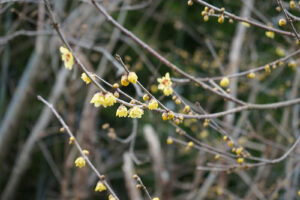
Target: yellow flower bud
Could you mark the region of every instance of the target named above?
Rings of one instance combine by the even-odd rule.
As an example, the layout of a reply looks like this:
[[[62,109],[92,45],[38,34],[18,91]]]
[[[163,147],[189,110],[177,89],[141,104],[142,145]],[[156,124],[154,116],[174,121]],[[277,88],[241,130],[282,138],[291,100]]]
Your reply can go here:
[[[233,143],[234,142],[230,141],[226,144],[230,147],[233,147]]]
[[[116,198],[112,195],[110,194],[108,198],[108,200],[116,200]]]
[[[237,161],[238,164],[242,164],[244,162],[244,158],[238,158]]]
[[[194,146],[194,142],[190,141],[189,143],[188,141],[188,147],[193,147]]]
[[[283,26],[287,24],[285,23],[287,23],[285,19],[280,19],[278,23],[280,25],[278,26]]]
[[[290,68],[294,69],[296,68],[296,62],[295,61],[291,61],[288,63],[288,67],[292,67]]]
[[[266,65],[265,67],[265,71],[267,74],[271,73],[271,70],[269,65]]]
[[[220,86],[223,87],[228,87],[228,86],[230,82],[228,78],[226,77],[224,77],[220,82]]]
[[[190,106],[188,105],[187,104],[184,108],[184,113],[188,113],[190,110]]]
[[[176,104],[181,104],[181,100],[177,98],[175,101]]]
[[[292,0],[289,2],[290,6],[291,9],[295,9],[296,6],[295,1]]]
[[[168,120],[170,120],[174,118],[174,113],[171,111],[169,111],[168,114]]]
[[[266,36],[272,39],[274,39],[275,35],[275,33],[271,31],[266,31],[265,34]]]
[[[119,98],[119,92],[117,91],[115,91],[113,95],[115,96],[113,97]]]
[[[143,96],[143,100],[145,101],[149,100],[149,96],[150,95],[146,94],[144,95]]]
[[[217,160],[221,157],[220,156],[218,153],[217,155],[215,155],[214,159]]]
[[[167,141],[168,146],[169,145],[173,143],[173,139],[172,138],[168,138]]]
[[[69,145],[73,144],[73,143],[75,140],[75,138],[73,136],[69,138]]]
[[[204,19],[205,23],[206,22],[209,20],[209,16],[207,15],[205,15],[203,19]]]
[[[224,24],[224,15],[220,15],[218,18],[218,23],[222,24],[223,22]]]
[[[113,86],[113,88],[117,89],[118,87],[119,89],[119,84],[118,83],[114,83]]]
[[[168,115],[165,111],[162,115],[162,119],[165,120],[169,119],[168,118]]]

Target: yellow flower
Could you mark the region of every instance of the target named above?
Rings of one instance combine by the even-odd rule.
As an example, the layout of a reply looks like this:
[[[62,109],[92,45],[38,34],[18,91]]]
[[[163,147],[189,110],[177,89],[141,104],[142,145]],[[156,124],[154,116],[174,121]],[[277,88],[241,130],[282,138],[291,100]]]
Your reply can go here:
[[[87,75],[86,73],[82,73],[81,78],[86,84],[88,84],[92,81],[91,80]],[[91,75],[91,76],[94,80],[95,76],[95,75]]]
[[[112,195],[110,194],[108,198],[108,200],[116,200],[116,198]]]
[[[256,75],[254,74],[256,73],[252,72],[248,74],[247,73],[247,77],[250,79],[254,79]]]
[[[148,105],[149,110],[153,110],[157,108],[158,108],[158,103],[155,99],[151,99]]]
[[[220,82],[220,86],[223,87],[228,87],[230,81],[229,80],[227,77],[224,77]]]
[[[116,98],[113,94],[109,92],[110,93],[106,93],[104,97],[104,101],[103,105],[104,107],[113,106],[116,102]]]
[[[237,148],[235,152],[237,155],[240,155],[243,150],[243,148],[241,147],[239,148]]]
[[[143,109],[139,108],[141,107],[135,106],[133,107],[129,110],[129,117],[134,118],[141,118],[144,113]]]
[[[82,157],[78,157],[75,161],[76,168],[77,167],[81,168],[84,167],[86,164],[86,162],[84,158]]]
[[[94,190],[96,191],[94,192],[101,192],[106,190],[107,189],[105,185],[104,186],[103,182],[99,181],[98,182]]]
[[[156,197],[151,200],[161,200],[157,197]]]
[[[126,117],[128,113],[127,109],[124,105],[120,105],[122,106],[119,106],[118,110],[117,108],[116,116],[121,117]]]
[[[270,31],[266,31],[265,34],[266,36],[272,39],[274,39],[275,36],[274,32]]]
[[[168,116],[167,112],[165,112],[162,114],[162,118],[163,120],[167,120],[168,118]]]
[[[170,111],[167,113],[168,117],[167,116],[168,120],[170,120],[174,118],[174,113],[171,111]]]
[[[158,83],[159,81],[158,89],[163,91],[163,93],[167,96],[171,95],[173,93],[173,89],[171,88],[172,84],[172,81],[171,81],[169,73],[166,73],[164,77],[160,78],[157,79]]]
[[[163,92],[165,96],[168,96],[172,94],[173,93],[173,89],[171,87],[167,87],[165,88],[164,88]]]
[[[188,6],[192,6],[193,5],[193,1],[192,0],[188,0]]]
[[[136,83],[138,78],[135,72],[129,72],[128,77],[129,82],[133,83],[134,85]]]
[[[92,98],[90,102],[90,103],[94,103],[95,108],[96,107],[99,107],[104,104],[104,96],[102,92],[99,92],[95,94]]]
[[[123,75],[121,78],[121,85],[126,86],[130,85],[129,84],[128,76],[127,75]]]
[[[85,155],[89,155],[89,151],[85,149],[82,151]]]
[[[60,47],[60,51],[62,55],[62,59],[66,68],[70,70],[72,70],[74,62],[74,59],[72,54],[68,49],[64,47]]]
[[[297,194],[298,194],[299,197],[300,195],[300,191],[299,189]]]

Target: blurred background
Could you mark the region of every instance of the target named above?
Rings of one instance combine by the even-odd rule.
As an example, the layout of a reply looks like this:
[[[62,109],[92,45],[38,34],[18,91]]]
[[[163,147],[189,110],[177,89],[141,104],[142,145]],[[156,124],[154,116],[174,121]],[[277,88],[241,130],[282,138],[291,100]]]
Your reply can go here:
[[[64,67],[59,49],[63,44],[53,27],[43,1],[35,0],[0,0],[0,199],[108,199],[108,192],[93,192],[99,177],[88,167],[76,168],[73,161],[80,155],[74,145],[69,145],[68,134],[60,132],[61,125],[48,108],[36,98],[40,94],[54,106],[68,125],[82,148],[90,151],[89,158],[98,170],[103,174],[120,199],[148,199],[143,189],[136,189],[137,182],[131,175],[138,174],[152,197],[158,197],[162,200],[225,199],[297,199],[300,179],[300,149],[298,144],[282,161],[248,169],[236,167],[231,170],[216,171],[211,168],[203,171],[198,166],[206,166],[210,163],[222,165],[236,164],[236,160],[218,156],[217,151],[208,152],[194,144],[190,149],[188,143],[193,139],[218,150],[222,153],[234,154],[221,133],[225,131],[253,157],[272,160],[284,155],[299,137],[299,105],[276,109],[244,111],[210,120],[213,127],[204,123],[205,119],[197,120],[186,119],[180,125],[181,131],[172,124],[161,119],[161,113],[146,110],[141,119],[119,118],[115,116],[118,105],[106,108],[96,108],[89,102],[97,89],[93,84],[86,85],[80,78],[82,71],[76,64],[71,72]],[[187,0],[102,0],[98,1],[116,21],[181,69],[194,76],[203,78],[220,77],[260,67],[289,55],[299,48],[295,37],[273,33],[249,24],[225,18],[224,23],[218,23],[219,11],[203,16],[204,6],[195,1],[189,6]],[[139,81],[168,108],[181,113],[185,104],[176,104],[176,98],[166,97],[158,88],[157,79],[169,72],[173,80],[174,94],[191,107],[202,108],[209,114],[232,109],[237,105],[191,82],[181,81],[183,77],[169,68],[106,20],[103,14],[88,0],[51,0],[50,4],[62,31],[81,61],[88,69],[112,84],[119,83],[124,70],[115,58],[115,54],[119,54],[131,71],[136,72]],[[266,73],[263,66],[253,80],[244,75],[230,79],[229,94],[249,103],[266,104],[299,98],[300,77],[299,60],[297,55],[270,66],[271,74]],[[243,18],[292,33],[291,26],[278,27],[278,21],[285,16],[276,1],[238,0],[206,0],[211,4]],[[131,96],[142,101],[144,93],[139,87],[130,86],[120,88]],[[295,9],[291,9],[289,1],[282,1],[283,6],[296,17],[300,14],[297,1]],[[244,162],[256,163],[261,161],[251,159]],[[294,27],[299,31],[299,23],[295,20]],[[168,137],[173,137],[172,142],[166,142]]]

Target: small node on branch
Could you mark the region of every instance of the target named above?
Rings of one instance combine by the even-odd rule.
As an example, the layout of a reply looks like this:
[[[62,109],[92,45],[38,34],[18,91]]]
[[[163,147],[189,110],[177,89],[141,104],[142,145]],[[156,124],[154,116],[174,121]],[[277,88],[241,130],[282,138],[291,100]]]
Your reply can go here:
[[[102,125],[102,129],[104,130],[109,128],[110,127],[109,123],[106,123]]]
[[[134,174],[133,177],[136,181],[138,179],[138,175]]]
[[[106,178],[105,175],[101,175],[100,178],[103,182]]]
[[[64,129],[66,128],[62,127],[58,130],[62,133],[66,130]]]

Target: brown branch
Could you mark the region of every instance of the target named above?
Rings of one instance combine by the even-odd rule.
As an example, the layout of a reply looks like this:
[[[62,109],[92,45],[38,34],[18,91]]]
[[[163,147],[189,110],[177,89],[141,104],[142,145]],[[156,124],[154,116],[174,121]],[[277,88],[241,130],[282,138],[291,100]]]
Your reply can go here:
[[[89,166],[94,172],[97,176],[105,185],[110,193],[116,198],[119,199],[113,190],[105,179],[95,167],[83,151],[80,145],[76,139],[74,141],[74,143],[75,145],[78,150],[83,158],[84,158]],[[38,100],[39,100],[45,104],[53,113],[59,121],[64,128],[67,133],[70,137],[75,138],[74,136],[74,135],[71,131],[68,126],[53,106],[53,105],[46,101],[43,97],[39,96],[38,95]]]
[[[225,10],[224,15],[234,20],[247,23],[257,27],[261,28],[265,30],[274,32],[275,33],[292,37],[297,37],[300,35],[297,35],[294,33],[286,31],[284,31],[274,28],[268,26],[248,19],[237,16],[236,15],[231,13]],[[218,12],[222,12],[221,8],[216,7],[211,4],[208,3],[202,0],[193,0],[200,4],[214,10]]]

